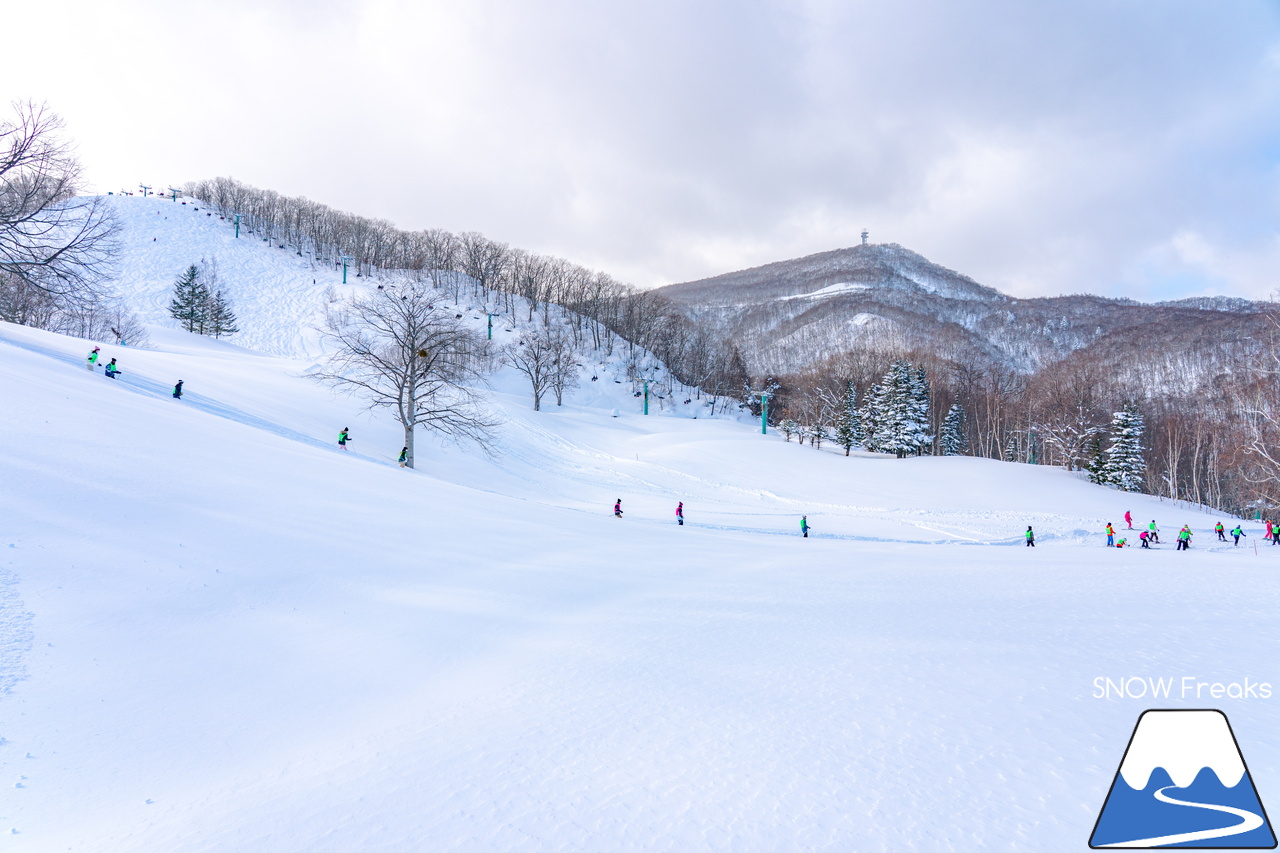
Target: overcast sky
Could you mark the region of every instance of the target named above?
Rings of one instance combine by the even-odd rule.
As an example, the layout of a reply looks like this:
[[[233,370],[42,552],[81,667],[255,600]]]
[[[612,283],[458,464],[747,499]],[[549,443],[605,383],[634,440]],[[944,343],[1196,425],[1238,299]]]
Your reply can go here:
[[[408,227],[474,230],[524,248],[558,254],[643,286],[686,280],[856,243],[864,226],[874,242],[896,242],[1007,292],[1025,296],[1085,291],[1147,299],[1206,294],[1267,296],[1280,281],[1280,3],[1236,0],[1044,3],[937,0],[766,2],[399,0],[221,0],[217,3],[45,0],[5,4],[0,98],[45,101],[65,118],[94,190],[104,191],[225,175]]]

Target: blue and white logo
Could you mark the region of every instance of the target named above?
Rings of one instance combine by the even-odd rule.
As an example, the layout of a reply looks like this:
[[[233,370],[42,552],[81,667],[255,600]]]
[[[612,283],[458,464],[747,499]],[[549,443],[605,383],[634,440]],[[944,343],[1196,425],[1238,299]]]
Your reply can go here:
[[[1278,844],[1226,716],[1218,710],[1148,710],[1140,716],[1090,839],[1090,848],[1125,848],[1274,849]]]

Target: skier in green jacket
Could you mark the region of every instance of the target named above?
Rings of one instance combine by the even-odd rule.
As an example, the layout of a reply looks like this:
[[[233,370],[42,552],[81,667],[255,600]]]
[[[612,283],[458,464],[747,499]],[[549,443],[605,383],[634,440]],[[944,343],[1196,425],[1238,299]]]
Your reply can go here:
[[[1238,546],[1240,537],[1245,535],[1240,524],[1239,524],[1230,532],[1234,540],[1234,545]]]
[[[1219,521],[1215,526],[1215,531],[1217,535],[1219,541],[1226,541],[1224,525]]]
[[[1025,533],[1026,547],[1035,547],[1034,533],[1032,528],[1029,524]]]
[[[346,444],[350,439],[348,428],[343,428],[340,432],[338,438],[338,444],[343,451],[347,450]]]
[[[807,521],[807,516],[802,516],[800,523],[800,527],[802,534],[804,538],[808,538],[809,533],[810,529],[809,525]]]
[[[407,463],[407,456],[408,450],[406,445],[400,453],[398,457],[399,466],[402,468],[406,467]]]
[[[1189,550],[1191,538],[1191,531],[1189,525],[1184,525],[1182,529],[1178,532],[1176,550]]]
[[[95,346],[91,352],[87,355],[86,362],[86,366],[88,370],[93,371],[98,361],[100,352],[100,347]]]

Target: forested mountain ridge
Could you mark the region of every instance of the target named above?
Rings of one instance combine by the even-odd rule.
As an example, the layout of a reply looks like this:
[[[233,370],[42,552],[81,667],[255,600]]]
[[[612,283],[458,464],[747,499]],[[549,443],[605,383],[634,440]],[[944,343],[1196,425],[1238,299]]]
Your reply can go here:
[[[1258,333],[1267,304],[1226,297],[1194,298],[1150,304],[1085,294],[1025,299],[1011,297],[896,244],[868,244],[826,252],[690,282],[669,285],[655,290],[692,321],[712,327],[717,335],[737,343],[752,373],[794,373],[843,350],[860,349],[927,350],[950,361],[977,361],[1027,374],[1082,349],[1129,350],[1135,338],[1168,343],[1167,326],[1189,331],[1208,325],[1223,339],[1247,338]]]

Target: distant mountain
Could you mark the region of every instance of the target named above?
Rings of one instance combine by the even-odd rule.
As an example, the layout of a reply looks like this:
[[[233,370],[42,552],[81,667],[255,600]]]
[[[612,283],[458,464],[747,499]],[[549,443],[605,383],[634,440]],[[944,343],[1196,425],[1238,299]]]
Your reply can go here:
[[[1226,338],[1248,337],[1261,331],[1267,304],[1226,297],[1195,298],[1152,304],[1083,294],[1048,298],[1016,299],[937,264],[897,244],[872,244],[850,247],[661,288],[656,291],[690,319],[709,328],[716,337],[737,342],[752,373],[792,373],[835,353],[856,348],[926,349],[942,357],[1030,372],[1085,348],[1122,352],[1150,336],[1162,346],[1178,346],[1178,337],[1207,324]]]

